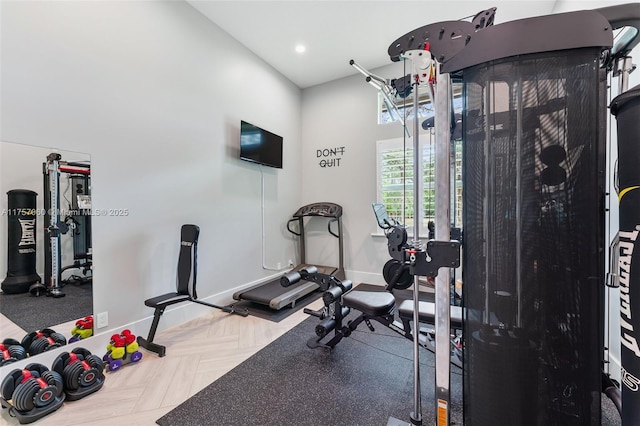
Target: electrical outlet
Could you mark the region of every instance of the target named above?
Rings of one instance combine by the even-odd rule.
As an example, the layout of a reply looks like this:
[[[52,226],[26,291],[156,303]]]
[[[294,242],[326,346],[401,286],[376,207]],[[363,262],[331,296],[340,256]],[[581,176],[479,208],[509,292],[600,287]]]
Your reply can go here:
[[[280,270],[281,268],[281,264],[279,261],[277,264],[277,268],[276,269]]]
[[[294,265],[293,260],[291,259],[288,260],[288,265],[289,267],[293,267]]]
[[[102,312],[97,315],[97,319],[96,324],[97,328],[103,328],[108,326],[108,312]]]

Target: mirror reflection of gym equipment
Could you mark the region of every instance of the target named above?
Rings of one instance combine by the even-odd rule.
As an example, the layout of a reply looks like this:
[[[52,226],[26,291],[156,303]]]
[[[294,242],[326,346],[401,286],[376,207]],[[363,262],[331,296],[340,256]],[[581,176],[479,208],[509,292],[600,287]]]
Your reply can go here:
[[[92,313],[92,270],[90,162],[88,155],[66,151],[53,152],[49,149],[33,147],[1,141],[3,189],[10,187],[5,209],[18,215],[7,215],[3,228],[8,225],[8,241],[4,241],[2,265],[6,272],[2,285],[3,294],[1,306],[2,314],[13,323],[2,326],[7,330],[17,327],[27,333],[39,329],[53,327],[70,338],[73,322]],[[52,224],[50,219],[52,191],[50,176],[55,178],[52,184],[58,188],[56,196],[60,204],[57,210],[60,216],[55,223],[59,232],[55,242],[56,250],[52,251],[50,228]],[[33,223],[33,245],[25,247],[24,234],[20,213],[28,213],[29,223]],[[58,169],[51,175],[46,157],[51,155],[57,155]],[[55,285],[50,272],[53,258],[58,271]],[[71,294],[70,300],[66,300],[65,294]],[[19,187],[24,186],[30,189],[23,190]],[[63,329],[57,328],[64,323]]]
[[[47,162],[43,164],[43,171],[45,202],[46,209],[44,219],[46,225],[45,232],[45,241],[49,240],[49,244],[45,244],[45,277],[44,282],[49,286],[31,286],[30,292],[37,296],[44,292],[53,297],[64,297],[63,284],[73,281],[86,284],[92,280],[91,217],[91,199],[90,168],[89,164],[62,161],[62,156],[57,153],[52,153],[47,156]],[[60,237],[68,233],[71,235],[73,244],[73,264],[62,266],[61,261],[62,248],[60,244]],[[60,188],[61,174],[67,174],[67,188],[62,194]],[[65,283],[62,282],[62,273],[69,270],[76,270],[77,273],[69,276]],[[61,195],[68,204],[67,209],[61,209]],[[66,197],[70,186],[70,198]]]

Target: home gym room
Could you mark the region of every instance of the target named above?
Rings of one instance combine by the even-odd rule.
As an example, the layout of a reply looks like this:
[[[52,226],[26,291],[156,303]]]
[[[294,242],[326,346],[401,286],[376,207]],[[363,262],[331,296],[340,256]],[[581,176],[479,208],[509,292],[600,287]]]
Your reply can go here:
[[[30,253],[29,281],[20,292],[0,292],[0,340],[4,346],[36,340],[35,331],[54,330],[46,350],[1,364],[2,424],[104,425],[122,422],[144,425],[436,425],[640,425],[639,360],[633,359],[633,298],[631,258],[636,223],[622,208],[626,189],[638,184],[618,156],[618,144],[637,140],[637,103],[640,73],[634,71],[639,48],[617,51],[613,46],[637,45],[638,3],[626,1],[179,1],[1,1],[0,11],[0,279],[11,283],[17,269],[10,228],[17,212],[36,212],[34,248]],[[278,299],[276,309],[241,295],[268,282],[284,294],[302,281],[315,284],[309,294]],[[427,74],[413,79],[419,60],[409,58],[406,35],[429,38],[434,55]],[[242,148],[243,135],[273,136],[282,155],[258,156]],[[75,362],[94,374],[85,394],[66,390]],[[485,130],[473,104],[508,99]],[[108,355],[123,339],[140,358],[112,368]],[[568,148],[544,150],[529,159],[516,148],[533,137],[546,138],[540,144]],[[563,81],[549,90],[506,85],[516,74],[525,79]],[[410,331],[421,300],[435,309],[414,340]],[[512,185],[530,189],[508,199],[521,221],[515,226],[499,201]],[[78,321],[92,314],[92,335],[70,342]],[[532,120],[531,92],[549,97],[548,110]],[[401,199],[395,198],[382,176],[390,170],[400,173]],[[417,138],[432,160],[418,169],[411,146]],[[393,147],[403,151],[402,166],[390,167],[385,156]],[[84,210],[91,222],[46,213]],[[339,325],[345,307],[351,320],[365,313],[359,326]],[[415,203],[412,177],[420,174],[423,196]],[[466,140],[491,153],[492,172],[484,173],[483,151]],[[438,42],[438,28],[453,28],[448,43]],[[412,247],[414,217],[419,217],[420,243]],[[512,171],[498,166],[509,155],[519,158]],[[29,196],[27,205],[13,205],[14,190]],[[491,133],[508,154],[491,151]],[[530,193],[552,198],[531,207]],[[478,90],[478,80],[491,79],[492,90]],[[24,242],[25,226],[19,221],[16,245]],[[502,111],[514,112],[513,123],[499,120]],[[440,146],[451,150],[443,162],[437,159]],[[75,245],[90,231],[90,246]],[[433,35],[413,31],[432,24]],[[592,10],[627,5],[603,14]],[[384,206],[377,221],[372,204]],[[517,136],[499,134],[510,125]],[[53,343],[61,333],[67,344]]]

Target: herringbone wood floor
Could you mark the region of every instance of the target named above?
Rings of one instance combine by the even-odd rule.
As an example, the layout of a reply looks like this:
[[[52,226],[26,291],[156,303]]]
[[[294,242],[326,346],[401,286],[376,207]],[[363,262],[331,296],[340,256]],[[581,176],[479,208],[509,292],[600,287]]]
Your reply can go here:
[[[117,372],[109,373],[101,390],[81,400],[65,403],[63,407],[34,424],[40,426],[71,426],[90,425],[94,426],[133,425],[139,426],[154,425],[156,420],[199,391],[232,369],[306,318],[301,309],[279,323],[275,323],[252,316],[246,317],[226,314],[220,311],[213,310],[206,315],[182,325],[157,333],[155,341],[167,346],[167,355],[161,358],[143,349],[144,357],[139,364],[124,367]],[[8,416],[7,410],[2,410],[0,424],[19,425],[17,419]],[[22,330],[12,333],[4,318],[3,325],[3,335],[22,335]],[[321,308],[323,301],[319,300],[308,306],[314,309]]]

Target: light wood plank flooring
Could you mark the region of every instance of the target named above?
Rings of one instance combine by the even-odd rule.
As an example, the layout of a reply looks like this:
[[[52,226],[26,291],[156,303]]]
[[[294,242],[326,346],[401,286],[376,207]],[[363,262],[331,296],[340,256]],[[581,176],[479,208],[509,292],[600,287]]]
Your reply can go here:
[[[228,314],[213,309],[208,314],[182,325],[157,333],[155,341],[167,346],[167,355],[162,358],[142,349],[144,356],[140,364],[123,366],[119,371],[109,373],[101,390],[79,401],[65,402],[62,408],[36,422],[36,426],[78,426],[82,425],[109,426],[120,424],[141,426],[154,425],[156,420],[217,379],[296,325],[308,316],[300,310],[279,323],[275,323],[252,316],[246,317]],[[2,410],[0,425],[19,425],[17,419],[9,417],[7,410]],[[10,327],[6,321],[2,321],[3,335],[22,335],[23,331],[18,328],[15,332],[4,327]],[[322,308],[322,301],[318,300],[308,306],[314,309]]]

